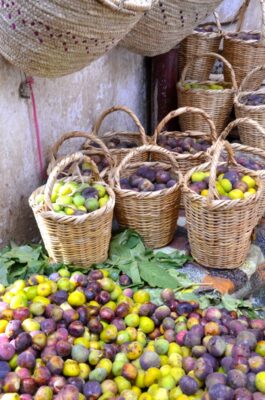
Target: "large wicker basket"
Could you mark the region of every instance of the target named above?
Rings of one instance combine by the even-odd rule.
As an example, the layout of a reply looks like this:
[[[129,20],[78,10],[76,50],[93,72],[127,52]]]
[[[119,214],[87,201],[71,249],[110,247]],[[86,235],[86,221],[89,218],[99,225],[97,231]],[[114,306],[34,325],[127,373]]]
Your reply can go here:
[[[232,269],[237,268],[245,261],[251,242],[251,235],[258,221],[262,195],[263,191],[263,184],[257,173],[243,168],[236,163],[234,159],[232,150],[228,143],[218,139],[215,149],[212,160],[194,168],[189,171],[184,178],[184,183],[183,187],[185,208],[189,241],[192,255],[197,262],[206,267],[225,269]],[[256,194],[245,199],[237,200],[219,200],[216,191],[215,186],[217,166],[223,164],[219,160],[225,144],[229,155],[228,162],[235,169],[254,177],[258,185],[258,189]],[[189,184],[191,176],[194,172],[210,170],[209,187],[208,197],[204,197],[196,193],[189,188]]]
[[[249,155],[253,157],[258,161],[262,162],[264,166],[264,169],[260,170],[254,169],[254,171],[259,172],[260,177],[264,184],[264,188],[262,196],[262,200],[260,210],[260,214],[261,218],[265,213],[265,150],[260,148],[254,147],[249,146],[238,143],[232,143],[231,145],[233,150],[235,154],[244,155]],[[231,131],[236,128],[240,129],[241,126],[248,127],[248,129],[256,132],[260,135],[265,137],[265,128],[264,128],[254,120],[247,117],[243,118],[239,118],[229,124],[219,137],[224,140],[225,140]],[[240,164],[240,160],[237,160],[239,164]]]
[[[113,191],[104,183],[100,179],[96,166],[89,157],[81,153],[74,153],[60,161],[55,167],[48,178],[47,184],[34,191],[30,197],[29,202],[32,209],[47,251],[52,261],[57,263],[72,264],[86,268],[93,264],[105,261],[108,255],[108,251],[111,234],[113,214],[115,202],[115,196]],[[53,211],[50,197],[58,176],[68,165],[83,160],[93,165],[93,179],[99,180],[100,184],[105,185],[107,191],[109,195],[109,200],[105,206],[91,213],[80,215],[61,215]],[[37,205],[35,199],[38,194],[44,194],[45,198],[45,205]],[[71,179],[82,181],[82,176],[73,177]]]
[[[203,110],[192,107],[185,107],[171,112],[160,122],[155,131],[154,136],[154,141],[157,145],[158,140],[161,135],[166,136],[173,137],[177,139],[182,138],[197,138],[203,139],[207,141],[211,144],[217,140],[216,130],[214,124],[210,118]],[[164,129],[167,123],[173,119],[178,117],[184,114],[197,116],[201,116],[206,122],[209,126],[210,134],[204,133],[199,131],[185,131],[187,132],[171,131],[169,132]],[[208,156],[206,151],[200,151],[194,154],[186,153],[177,153],[171,150],[171,154],[177,162],[180,171],[184,175],[192,168],[196,166],[201,164],[207,160]],[[156,154],[156,152],[153,156],[153,160],[166,162],[167,158],[162,154]],[[182,195],[181,197],[181,208],[184,205]]]
[[[265,105],[259,105],[253,106],[242,104],[240,101],[244,95],[250,94],[265,93],[261,89],[255,92],[251,91],[253,80],[255,84],[255,76],[258,74],[263,80],[265,77],[265,65],[254,68],[246,77],[245,77],[239,89],[239,91],[235,99],[234,104],[236,117],[239,118],[248,117],[256,121],[265,128]],[[238,126],[238,130],[242,143],[243,143],[249,146],[265,149],[265,137],[264,133],[247,123],[240,123]]]
[[[146,11],[150,10],[154,0],[130,0],[126,1],[116,0],[18,0],[14,1],[2,1],[0,8],[0,53],[9,61],[27,73],[34,76],[57,77],[72,73],[81,69],[111,49],[127,34]]]
[[[240,85],[242,81],[250,71],[257,66],[265,64],[265,7],[264,0],[260,0],[261,6],[261,13],[262,21],[261,32],[253,31],[249,33],[260,33],[261,37],[259,41],[246,41],[233,36],[233,32],[231,33],[227,32],[224,37],[223,55],[231,64],[235,72],[238,85]],[[262,75],[256,74],[255,79],[252,80],[252,85],[254,89],[259,87],[263,79]],[[244,15],[242,16],[240,25],[242,24]],[[243,12],[247,9],[246,8],[242,8]],[[225,70],[225,79],[227,74]],[[240,30],[241,26],[237,29]],[[247,33],[249,32],[240,32],[243,33]]]
[[[218,14],[215,11],[214,14],[216,22],[217,30],[210,32],[200,31],[194,30],[192,34],[187,37],[181,42],[180,47],[180,71],[182,71],[185,65],[195,57],[205,53],[217,53],[219,49],[222,36],[222,30]],[[190,66],[185,79],[192,79],[207,80],[213,68],[214,61],[210,58],[202,58]]]
[[[176,228],[179,208],[180,196],[180,189],[182,182],[182,175],[178,170],[176,162],[169,152],[157,146],[151,145],[145,145],[134,150],[123,159],[117,168],[114,175],[114,189],[116,196],[116,200],[115,215],[120,226],[130,228],[136,230],[142,237],[146,245],[151,248],[159,248],[168,244],[173,238]],[[138,167],[146,164],[154,166],[162,166],[167,170],[171,170],[176,176],[178,181],[173,187],[151,192],[137,192],[130,189],[121,189],[120,182],[120,178],[128,177],[135,172]],[[145,153],[147,152],[161,154],[168,157],[166,165],[160,162],[136,163],[130,163],[140,153]]]
[[[212,1],[208,0],[204,1],[200,0],[160,0],[150,11],[146,13],[120,44],[129,50],[145,56],[151,57],[168,52],[187,36],[192,33],[192,29],[201,23],[222,1],[216,0]]]
[[[229,62],[220,55],[215,53],[207,53],[195,58],[186,65],[182,73],[180,81],[177,85],[178,103],[179,108],[187,106],[201,108],[208,114],[215,124],[217,133],[218,134],[224,129],[228,122],[230,113],[231,113],[233,106],[234,95],[237,89],[237,85],[235,75],[232,67]],[[230,72],[230,83],[226,82],[206,81],[208,82],[198,81],[192,81],[186,80],[186,75],[190,67],[200,59],[209,58],[221,60]],[[199,116],[195,115],[185,115],[185,114],[180,117],[180,122],[181,130],[185,131],[190,130],[200,130],[204,132],[209,132],[209,127],[205,120],[204,120]],[[186,90],[184,85],[191,82],[208,83],[221,84],[224,88],[223,90],[191,89]]]
[[[93,129],[93,133],[96,137],[98,135],[108,148],[108,144],[111,139],[118,139],[136,143],[137,146],[141,146],[147,143],[147,139],[145,131],[141,123],[135,114],[131,110],[124,106],[115,106],[109,109],[108,109],[102,113],[96,122]],[[138,132],[115,131],[108,131],[103,133],[99,135],[99,131],[103,122],[107,116],[115,112],[119,112],[119,111],[123,112],[129,115],[137,127],[138,128]],[[111,156],[116,164],[117,166],[121,161],[131,150],[131,148],[112,148],[109,149]],[[147,155],[143,153],[139,153],[137,156],[137,159],[131,161],[147,161]]]
[[[47,170],[47,174],[49,175],[55,166],[64,156],[60,157],[58,155],[60,149],[64,143],[72,139],[77,138],[84,138],[86,143],[92,143],[95,145],[90,148],[84,150],[82,145],[79,150],[93,158],[92,161],[95,161],[95,156],[103,157],[105,159],[106,167],[99,171],[100,178],[107,180],[110,170],[114,167],[114,163],[112,158],[108,149],[102,141],[97,137],[91,134],[84,132],[78,131],[74,131],[62,135],[55,143],[50,150],[49,159],[50,161]],[[70,153],[74,153],[74,151],[70,151]]]

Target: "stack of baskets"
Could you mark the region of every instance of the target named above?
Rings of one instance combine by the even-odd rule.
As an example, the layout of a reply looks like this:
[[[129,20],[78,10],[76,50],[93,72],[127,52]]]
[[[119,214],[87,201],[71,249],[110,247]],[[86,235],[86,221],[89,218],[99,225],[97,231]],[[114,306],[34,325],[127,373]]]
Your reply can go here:
[[[185,65],[190,61],[204,53],[218,53],[222,37],[222,30],[218,14],[214,11],[214,16],[217,24],[206,25],[212,28],[210,31],[204,30],[204,27],[202,26],[194,30],[192,34],[187,37],[181,42],[180,47],[180,70],[182,71]],[[197,62],[192,64],[187,72],[186,79],[191,79],[208,80],[213,67],[214,60],[210,58],[200,58]]]
[[[217,134],[220,134],[227,124],[233,107],[234,96],[237,90],[236,78],[232,66],[225,58],[218,54],[214,53],[206,53],[188,62],[183,71],[179,83],[177,84],[178,104],[179,107],[195,107],[203,109],[210,117],[213,121],[216,127]],[[230,82],[202,81],[199,79],[187,80],[186,76],[190,67],[200,59],[205,59],[203,58],[217,59],[221,60],[229,71],[230,75]],[[204,132],[209,132],[209,126],[205,120],[202,117],[195,115],[182,115],[180,118],[181,131],[194,130],[200,130]],[[208,84],[221,86],[223,87],[218,89],[202,88],[204,87],[194,88],[189,86],[193,83],[197,83],[200,85]]]
[[[265,129],[265,94],[263,90],[255,91],[256,82],[255,78],[258,74],[262,80],[265,78],[265,65],[262,65],[255,68],[249,72],[242,82],[237,95],[234,102],[235,112],[237,118],[247,117],[257,122]],[[265,150],[265,136],[263,132],[250,125],[247,123],[242,123],[238,125],[238,130],[241,141],[245,144],[249,146],[260,148]],[[244,103],[244,97],[246,100],[246,96],[251,96],[252,99],[251,104]],[[259,103],[258,98],[259,95],[264,96],[264,103]],[[254,81],[254,87],[252,86]]]
[[[95,263],[104,262],[107,258],[112,226],[113,215],[115,202],[115,195],[111,188],[102,181],[95,163],[86,155],[82,153],[75,153],[64,158],[56,164],[49,176],[47,183],[33,192],[29,199],[29,203],[32,209],[47,251],[52,261],[57,263],[72,264],[85,268],[90,266]],[[54,186],[58,181],[58,176],[73,163],[79,163],[83,161],[90,163],[93,169],[93,175],[89,177],[84,177],[80,175],[70,175],[69,179],[79,182],[99,183],[104,186],[109,196],[108,202],[102,207],[90,213],[84,213],[81,215],[63,215],[53,210],[53,206],[51,201],[51,197]],[[38,195],[44,195],[44,203],[37,203]],[[64,183],[66,178],[63,178]]]

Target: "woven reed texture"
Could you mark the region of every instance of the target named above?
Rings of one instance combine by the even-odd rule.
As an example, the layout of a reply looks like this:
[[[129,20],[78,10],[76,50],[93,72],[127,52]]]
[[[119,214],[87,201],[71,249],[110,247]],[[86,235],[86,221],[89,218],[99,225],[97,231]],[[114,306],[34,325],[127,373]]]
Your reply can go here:
[[[234,101],[235,113],[237,118],[242,118],[247,117],[257,122],[265,129],[265,105],[253,106],[247,105],[240,103],[240,99],[244,96],[248,94],[260,93],[260,91],[251,91],[252,83],[253,81],[255,85],[255,77],[258,73],[261,77],[263,81],[265,77],[265,65],[254,68],[246,77],[245,77],[239,89],[239,91]],[[238,124],[238,130],[242,143],[243,143],[249,146],[265,149],[265,136],[264,132],[260,129],[256,129],[253,124],[243,123]]]
[[[229,37],[229,31],[224,36],[223,55],[231,64],[235,72],[238,85],[240,85],[242,81],[250,71],[257,66],[265,64],[265,5],[264,0],[260,0],[261,6],[262,25],[261,32],[254,31],[250,33],[261,33],[261,41],[244,41],[244,40],[232,37]],[[263,73],[260,74],[256,74],[252,81],[252,85],[254,90],[259,87],[262,82],[263,78],[262,79]],[[225,73],[225,80],[226,78],[226,71]],[[242,10],[245,11],[244,7]],[[242,20],[243,21],[243,15]]]
[[[111,188],[101,181],[96,166],[89,157],[81,153],[75,153],[66,157],[57,164],[51,173],[49,177],[46,185],[39,188],[33,192],[29,199],[29,203],[32,209],[42,237],[44,244],[49,255],[52,260],[57,263],[74,264],[83,268],[87,268],[94,263],[102,262],[106,260],[108,255],[108,250],[111,237],[112,221],[115,202],[115,195]],[[93,176],[95,180],[99,180],[100,184],[105,186],[110,198],[107,204],[101,208],[93,212],[78,216],[73,216],[61,215],[53,211],[50,198],[54,184],[56,183],[58,175],[70,164],[81,161],[85,161],[93,164]],[[39,194],[45,194],[45,206],[40,206],[35,203],[35,197]],[[80,181],[80,177],[73,177],[71,178]]]
[[[100,156],[104,156],[108,162],[108,167],[104,168],[99,174],[100,178],[101,178],[107,181],[108,179],[108,175],[110,171],[114,166],[114,162],[107,147],[105,145],[100,139],[92,134],[86,132],[75,131],[63,134],[54,144],[51,148],[49,154],[49,159],[50,161],[47,170],[47,174],[49,175],[55,166],[61,159],[66,156],[58,157],[58,153],[60,149],[65,142],[74,138],[84,138],[86,143],[94,142],[100,147],[93,147],[83,150],[83,145],[79,150],[85,154],[89,156],[99,155]],[[76,151],[71,151],[72,154]]]
[[[263,184],[258,174],[244,168],[235,163],[231,147],[228,143],[221,140],[217,140],[212,160],[194,168],[189,171],[184,178],[184,182],[183,187],[188,236],[191,249],[191,254],[198,263],[206,267],[222,269],[232,269],[237,268],[245,261],[251,242],[251,235],[258,221],[258,216],[263,188]],[[220,156],[225,145],[229,155],[228,161],[230,166],[255,178],[257,183],[258,189],[256,194],[245,199],[237,200],[220,200],[217,196],[215,186],[217,165],[225,164],[219,162]],[[200,196],[189,188],[190,178],[193,173],[199,171],[210,171],[209,190],[208,197]]]
[[[203,109],[210,117],[213,121],[216,127],[217,134],[221,133],[227,124],[233,105],[234,95],[237,89],[237,85],[235,75],[232,66],[225,58],[218,54],[214,53],[205,53],[189,62],[185,67],[182,73],[180,81],[177,85],[178,105],[180,107],[189,106]],[[224,86],[224,90],[216,90],[194,89],[185,90],[183,84],[191,82],[185,78],[191,64],[192,65],[202,58],[212,58],[221,60],[229,71],[230,75],[230,83],[226,82],[218,82],[214,81],[200,82],[201,83],[209,83],[220,84]],[[196,115],[185,115],[185,114],[180,117],[180,125],[182,131],[193,130],[199,130],[205,132],[209,132],[209,127],[205,120],[201,117]]]
[[[214,124],[210,118],[203,110],[192,107],[184,107],[171,112],[160,122],[155,131],[153,140],[156,145],[160,135],[178,138],[192,137],[193,138],[201,138],[209,141],[209,143],[214,143],[217,138],[216,130]],[[209,126],[210,134],[205,133],[197,131],[186,131],[188,132],[171,131],[171,132],[164,130],[168,122],[175,118],[176,118],[184,114],[193,115],[197,116],[201,116],[206,122]],[[170,150],[171,155],[173,156],[177,163],[182,174],[184,175],[192,168],[205,162],[208,158],[207,152],[203,151],[198,152],[194,154],[188,154],[190,153],[179,154]],[[163,162],[167,162],[167,158],[162,154],[153,154],[153,160]],[[183,196],[181,196],[181,201],[180,205],[182,209],[184,207]]]
[[[140,146],[147,144],[148,140],[144,129],[141,123],[136,115],[128,108],[124,106],[114,106],[107,110],[102,113],[96,122],[93,129],[93,134],[100,137],[101,139],[106,145],[108,148],[108,143],[111,139],[115,138],[129,142],[133,142]],[[115,112],[123,112],[127,114],[134,122],[138,129],[138,132],[113,131],[105,132],[99,135],[99,131],[103,122],[107,116]],[[116,165],[118,165],[121,161],[131,150],[127,148],[117,148],[113,149],[109,149],[110,154]],[[137,153],[136,158],[130,162],[147,161],[147,154],[142,152],[141,153]]]
[[[198,57],[202,54],[211,52],[213,53],[217,53],[219,49],[222,36],[222,30],[218,14],[215,11],[214,14],[218,31],[216,32],[199,32],[195,31],[190,35],[183,40],[180,45],[180,71],[182,71],[185,65],[195,57]],[[208,79],[213,67],[213,60],[209,58],[201,58],[196,63],[191,65],[186,75],[186,79],[193,79],[206,80]]]
[[[59,0],[18,0],[14,1],[2,1],[0,8],[0,53],[10,62],[30,75],[48,77],[56,77],[66,75],[78,71],[113,48],[132,28],[142,16],[144,12],[150,10],[154,0],[134,0],[128,1],[114,0]]]
[[[114,174],[114,189],[116,196],[116,200],[115,215],[120,226],[130,228],[136,230],[142,237],[146,246],[152,248],[159,248],[164,246],[171,242],[175,233],[178,215],[180,198],[180,190],[182,182],[182,174],[178,171],[178,167],[175,160],[168,151],[158,146],[152,145],[145,145],[132,151],[121,161]],[[127,177],[134,173],[138,167],[143,165],[162,166],[167,170],[172,171],[177,178],[177,184],[170,188],[152,192],[138,192],[131,190],[120,189],[120,178]],[[159,162],[137,163],[130,162],[141,152],[162,154],[168,158],[167,165]]]
[[[174,47],[187,36],[192,33],[192,29],[197,26],[220,4],[220,0],[209,1],[191,0],[160,0],[150,11],[146,13],[125,38],[121,41],[121,45],[125,47],[129,50],[145,56],[154,56],[165,53]]]
[[[242,153],[257,157],[263,161],[264,165],[264,170],[258,171],[260,177],[264,184],[262,196],[261,206],[259,211],[260,219],[264,215],[265,211],[265,150],[256,147],[252,147],[247,145],[243,145],[238,143],[233,143],[231,145],[234,152],[238,151]],[[258,135],[265,137],[265,128],[255,121],[247,117],[243,118],[239,118],[231,122],[221,134],[221,139],[225,140],[231,131],[236,128],[240,128],[241,126],[248,127],[249,131],[253,132],[257,132]]]

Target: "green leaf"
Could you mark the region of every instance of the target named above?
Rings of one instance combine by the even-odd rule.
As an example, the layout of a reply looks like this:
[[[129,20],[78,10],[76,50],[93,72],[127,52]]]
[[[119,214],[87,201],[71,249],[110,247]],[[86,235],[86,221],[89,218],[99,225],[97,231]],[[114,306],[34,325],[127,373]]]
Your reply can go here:
[[[3,257],[7,259],[16,259],[21,263],[27,263],[33,260],[38,260],[41,252],[41,247],[39,246],[35,249],[28,245],[24,245],[26,246],[21,246],[12,248],[12,249],[4,254]]]
[[[132,261],[132,262],[125,264],[120,265],[119,268],[122,272],[128,275],[132,280],[133,284],[137,285],[142,284],[142,281],[139,272],[138,265],[137,261]]]
[[[6,286],[8,285],[8,267],[3,260],[0,259],[0,283]]]
[[[169,269],[168,271],[169,275],[173,277],[178,283],[178,287],[179,285],[180,290],[183,289],[191,287],[197,285],[192,281],[185,275],[178,272],[177,270],[173,269]]]
[[[146,261],[142,261],[139,265],[139,269],[141,278],[151,287],[154,288],[176,288],[178,285],[177,281],[165,270],[158,265],[153,262]]]

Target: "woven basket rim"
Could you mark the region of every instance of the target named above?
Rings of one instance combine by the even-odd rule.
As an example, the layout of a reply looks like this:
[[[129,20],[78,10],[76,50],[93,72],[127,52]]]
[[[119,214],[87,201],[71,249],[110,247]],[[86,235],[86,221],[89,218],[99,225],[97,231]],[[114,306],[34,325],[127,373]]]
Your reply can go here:
[[[209,39],[213,39],[218,37],[222,38],[223,36],[224,35],[220,32],[200,32],[193,30],[192,34],[189,36],[200,36],[200,39],[205,39],[205,40]]]
[[[264,47],[265,45],[265,41],[261,39],[259,40],[251,40],[247,41],[239,38],[229,36],[229,34],[235,34],[235,32],[225,32],[224,35],[223,34],[225,40],[233,42],[240,44],[244,44],[246,45],[260,47]],[[261,34],[261,31],[240,31],[240,33],[257,33]]]

